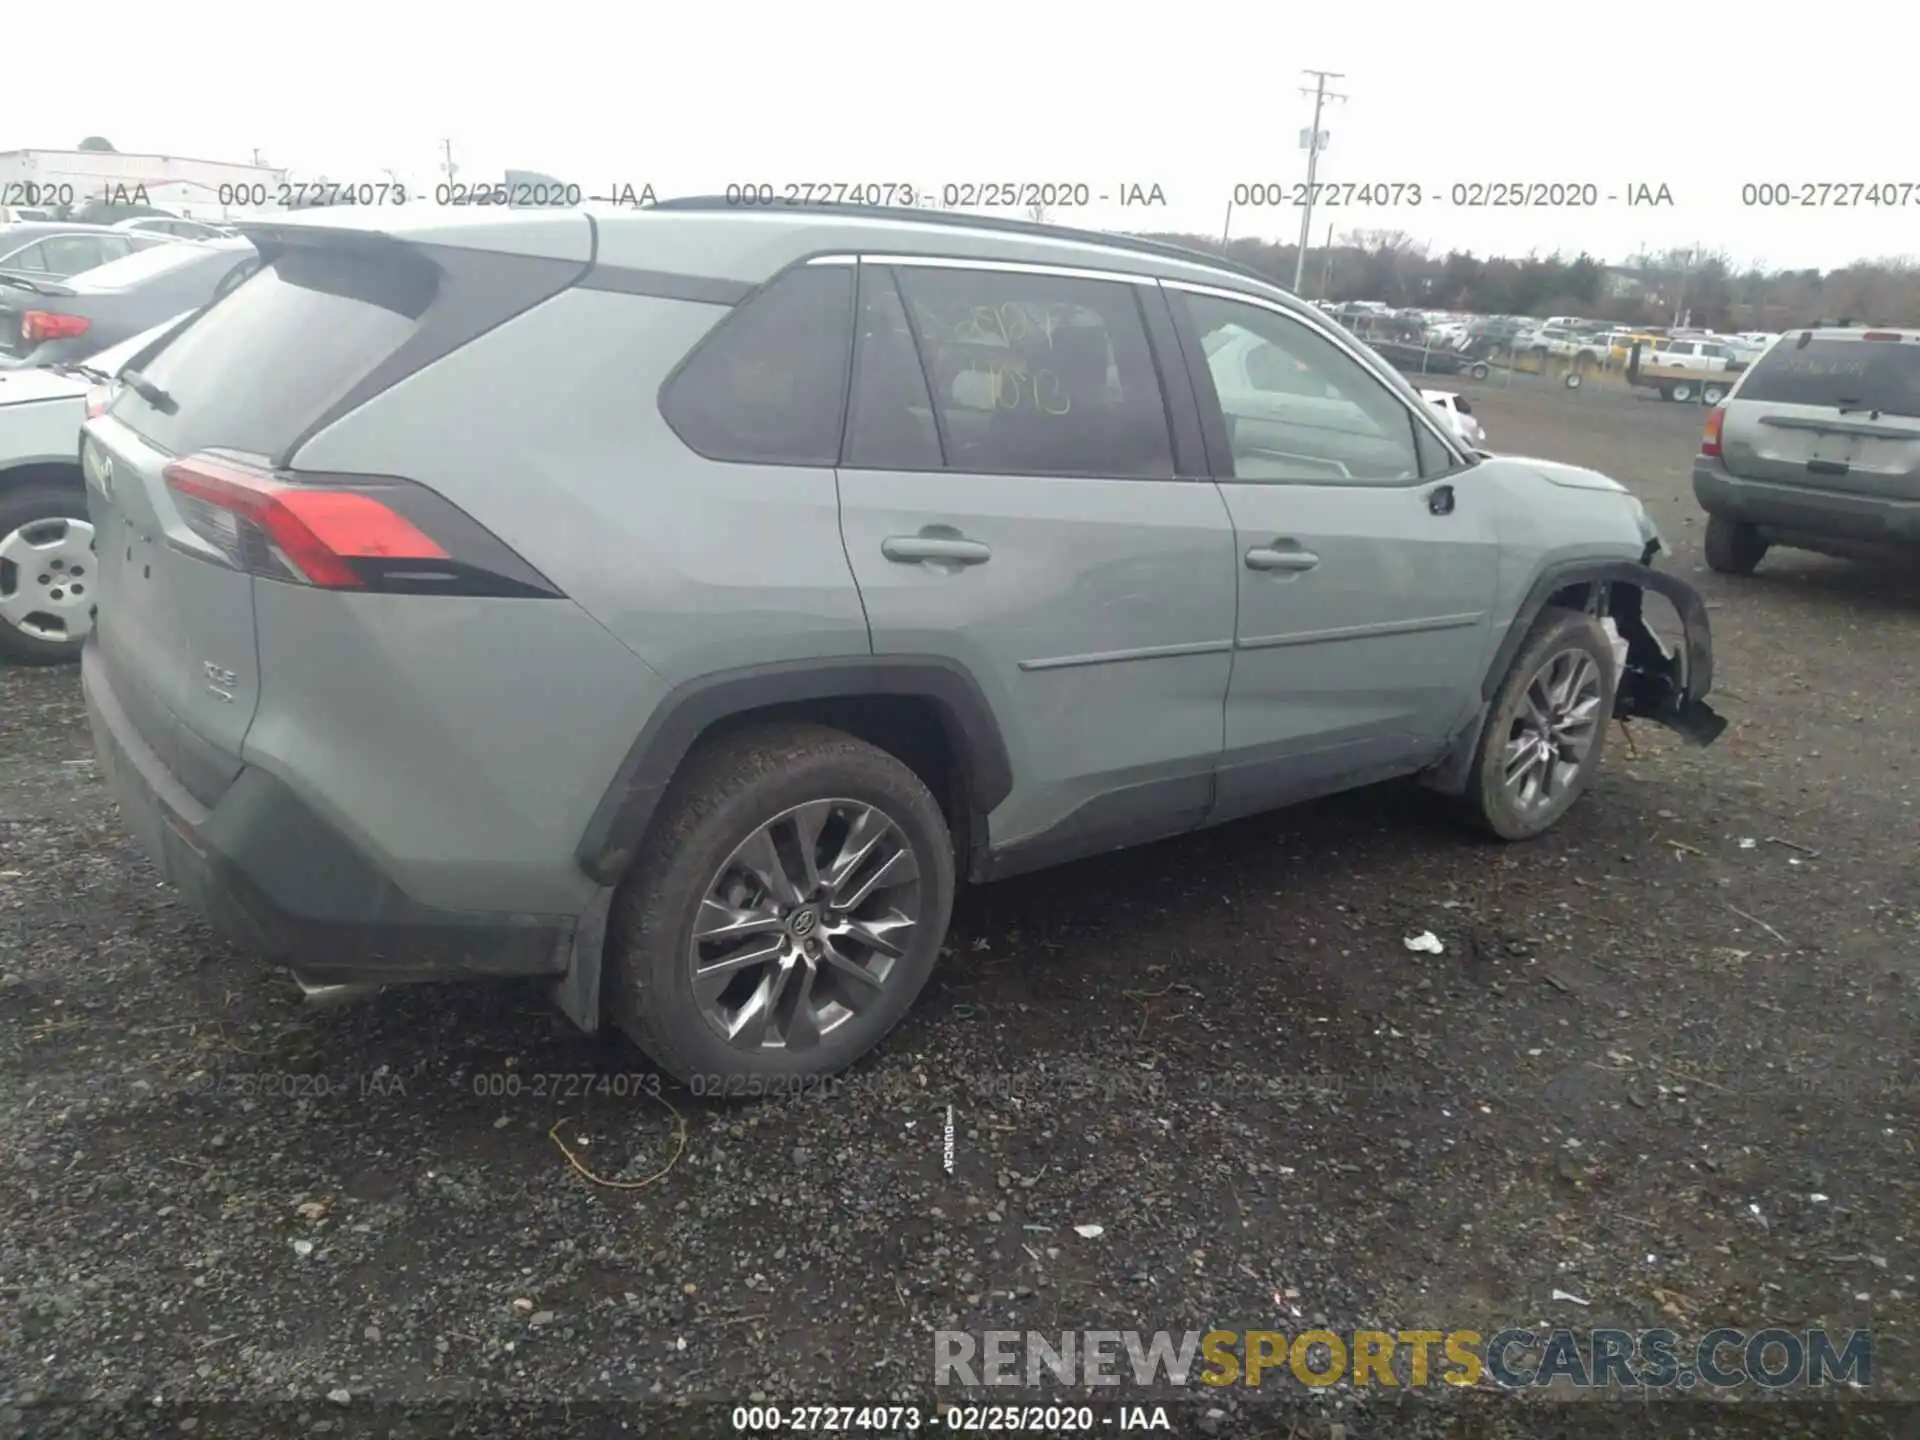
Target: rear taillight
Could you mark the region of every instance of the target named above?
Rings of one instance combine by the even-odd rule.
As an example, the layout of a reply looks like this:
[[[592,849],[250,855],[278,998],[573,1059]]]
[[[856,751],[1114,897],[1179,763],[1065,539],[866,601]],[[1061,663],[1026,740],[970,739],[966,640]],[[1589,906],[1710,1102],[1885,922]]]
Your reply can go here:
[[[1701,455],[1711,457],[1720,457],[1722,453],[1722,434],[1725,416],[1725,407],[1716,407],[1707,414],[1700,450]]]
[[[233,566],[267,578],[335,590],[482,595],[557,596],[556,588],[468,516],[426,487],[388,477],[279,475],[223,455],[197,454],[166,465],[163,474],[183,521]]]
[[[90,327],[90,321],[82,317],[30,309],[22,315],[20,325],[21,339],[30,346],[53,340],[74,338],[84,334]]]

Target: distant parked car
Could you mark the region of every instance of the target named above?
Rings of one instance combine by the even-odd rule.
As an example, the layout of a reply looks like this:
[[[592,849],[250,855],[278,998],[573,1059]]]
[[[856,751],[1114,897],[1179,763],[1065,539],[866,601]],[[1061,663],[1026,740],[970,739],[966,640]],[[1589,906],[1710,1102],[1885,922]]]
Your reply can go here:
[[[1693,472],[1694,495],[1708,517],[1704,549],[1709,568],[1724,574],[1750,575],[1773,544],[1848,557],[1868,549],[1899,554],[1909,565],[1920,550],[1920,329],[1832,328],[1784,335],[1741,375],[1723,405],[1710,411]]]
[[[1484,449],[1485,435],[1483,424],[1474,414],[1469,399],[1455,392],[1422,388],[1420,396],[1441,413],[1459,437],[1471,448],[1477,450]]]
[[[120,372],[188,318],[181,314],[81,363],[0,371],[0,658],[17,663],[46,664],[75,660],[93,621],[92,527],[88,520],[84,480],[79,461],[80,430],[88,416],[103,407]]]
[[[84,359],[171,316],[202,307],[243,280],[259,263],[259,253],[249,240],[236,238],[213,241],[169,241],[60,282],[0,274],[0,369]]]
[[[24,221],[0,226],[0,275],[19,274],[32,278],[60,279],[90,270],[150,247],[166,243],[170,237],[156,233],[124,232],[106,226],[54,221]]]
[[[120,231],[182,239],[211,240],[233,235],[235,231],[229,227],[189,218],[168,216],[143,216],[115,223],[111,228]]]

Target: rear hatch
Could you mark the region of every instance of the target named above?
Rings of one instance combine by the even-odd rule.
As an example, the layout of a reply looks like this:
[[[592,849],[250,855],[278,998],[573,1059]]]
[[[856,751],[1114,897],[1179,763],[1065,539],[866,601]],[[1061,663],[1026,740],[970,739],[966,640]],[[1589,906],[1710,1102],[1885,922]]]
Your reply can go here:
[[[1876,499],[1920,501],[1920,339],[1898,331],[1861,331],[1786,338],[1773,345],[1745,374],[1727,404],[1722,433],[1722,464],[1737,477],[1792,487]]]
[[[239,771],[242,744],[259,702],[253,592],[258,581],[218,544],[232,518],[168,484],[166,469],[182,457],[212,450],[257,468],[281,463],[312,426],[415,337],[439,287],[439,270],[416,251],[391,242],[267,245],[261,270],[189,324],[140,371],[129,371],[107,414],[89,423],[82,451],[100,568],[95,639],[122,707],[186,789],[210,806]]]

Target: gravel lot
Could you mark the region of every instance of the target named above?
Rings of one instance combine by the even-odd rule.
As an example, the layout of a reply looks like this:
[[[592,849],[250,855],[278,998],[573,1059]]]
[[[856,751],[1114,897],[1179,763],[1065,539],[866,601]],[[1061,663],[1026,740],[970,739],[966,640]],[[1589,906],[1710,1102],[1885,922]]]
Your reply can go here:
[[[689,1401],[930,1398],[931,1329],[1479,1327],[1524,1325],[1871,1327],[1877,1337],[1874,1397],[1912,1399],[1920,1166],[1915,1166],[1916,686],[1920,580],[1784,553],[1746,582],[1706,575],[1687,475],[1701,412],[1626,395],[1497,381],[1468,389],[1496,447],[1592,464],[1634,484],[1712,606],[1728,735],[1704,753],[1644,727],[1614,731],[1600,787],[1542,842],[1506,849],[1465,838],[1418,792],[1394,786],[974,892],[959,908],[951,954],[905,1027],[851,1078],[803,1101],[720,1103],[663,1086],[622,1042],[573,1036],[532,989],[422,989],[331,1012],[300,1008],[289,981],[213,939],[131,850],[92,762],[74,673],[0,670],[0,1413],[17,1429],[100,1433],[100,1409],[35,1412],[35,1401],[280,1401],[287,1411],[240,1410],[200,1433],[435,1431],[426,1404],[475,1396],[582,1403],[576,1419],[612,1423],[591,1401],[642,1400],[619,1418],[654,1433],[694,1433]],[[1640,1409],[1446,1396],[1402,1412],[1358,1393],[1289,1394],[1299,1434],[1408,1435],[1472,1422],[1477,1434],[1620,1433]],[[1703,1433],[1874,1433],[1903,1413],[1861,1404],[1704,1419],[1697,1407],[1653,1404]],[[1402,937],[1432,929],[1446,953],[1410,954]],[[1218,1433],[1256,1433],[1244,1399]],[[956,1122],[954,1172],[942,1168],[946,1107]]]

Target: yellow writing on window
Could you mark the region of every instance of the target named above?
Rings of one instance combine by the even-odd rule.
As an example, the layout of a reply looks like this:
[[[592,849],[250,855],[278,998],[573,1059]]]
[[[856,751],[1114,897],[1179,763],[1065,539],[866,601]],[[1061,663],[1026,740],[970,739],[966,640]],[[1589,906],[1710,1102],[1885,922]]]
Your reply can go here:
[[[1012,411],[1028,408],[1048,416],[1063,416],[1071,412],[1071,399],[1059,374],[1050,368],[1028,369],[1025,365],[996,363],[983,366],[976,363],[961,371],[960,375],[975,377],[979,393],[992,395],[993,408]]]

